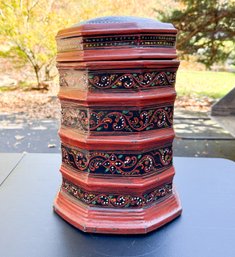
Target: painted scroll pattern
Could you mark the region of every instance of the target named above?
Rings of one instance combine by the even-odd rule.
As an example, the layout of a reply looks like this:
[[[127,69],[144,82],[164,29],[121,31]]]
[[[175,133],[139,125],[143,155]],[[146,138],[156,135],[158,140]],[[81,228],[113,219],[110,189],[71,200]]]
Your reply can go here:
[[[91,72],[89,75],[89,87],[97,89],[144,89],[160,87],[173,87],[175,83],[176,75],[176,71],[144,71],[146,72],[114,73],[107,73],[109,74]]]
[[[127,72],[116,71],[116,72],[101,73],[96,71],[90,71],[74,69],[59,69],[60,77],[60,84],[61,88],[74,88],[82,90],[87,90],[88,88],[91,90],[125,90],[130,89],[135,90],[139,90],[155,88],[166,87],[174,87],[176,78],[176,71],[158,71],[160,70],[144,71],[138,72],[134,70]]]
[[[83,132],[89,131],[92,132],[140,132],[145,131],[166,128],[171,128],[173,124],[173,105],[153,107],[147,109],[127,110],[100,110],[82,109],[79,107],[71,106],[61,103],[61,108],[62,118],[61,122],[63,126],[69,127],[77,130]]]
[[[98,193],[86,191],[79,187],[74,184],[66,179],[63,179],[62,186],[62,190],[71,196],[80,201],[90,206],[98,207],[119,208],[142,208],[150,205],[154,203],[167,196],[171,195],[172,191],[172,183],[165,184],[152,190],[151,191],[141,195],[123,194],[102,193],[100,192]]]
[[[61,148],[62,150],[62,160],[63,164],[71,168],[76,172],[86,172],[94,174],[98,174],[126,176],[140,176],[146,174],[159,173],[172,166],[172,145],[166,146],[143,153],[129,153],[125,151],[120,151],[116,152],[110,151],[102,152],[104,151],[85,151],[78,148],[73,148],[62,144]]]
[[[105,132],[140,132],[144,131],[157,129],[168,128],[172,127],[173,121],[173,106],[161,106],[163,107],[158,107],[139,110],[92,110],[90,114],[90,130],[98,132],[100,131]]]

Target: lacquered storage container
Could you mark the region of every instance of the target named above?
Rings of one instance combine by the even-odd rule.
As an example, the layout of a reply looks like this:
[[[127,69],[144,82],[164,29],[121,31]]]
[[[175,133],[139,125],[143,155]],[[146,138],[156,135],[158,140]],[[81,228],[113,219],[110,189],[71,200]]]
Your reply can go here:
[[[176,73],[179,65],[176,54],[175,44],[177,31],[171,24],[163,23],[148,19],[132,17],[104,17],[91,20],[60,31],[56,37],[58,47],[57,66],[60,76],[60,91],[58,96],[60,100],[62,113],[60,131],[62,158],[61,172],[62,176],[62,185],[54,203],[54,209],[63,218],[76,227],[86,232],[128,234],[147,233],[167,223],[181,214],[181,205],[173,184],[173,179],[175,172],[172,161],[172,143],[174,138],[173,121],[174,102],[176,97],[175,86]]]

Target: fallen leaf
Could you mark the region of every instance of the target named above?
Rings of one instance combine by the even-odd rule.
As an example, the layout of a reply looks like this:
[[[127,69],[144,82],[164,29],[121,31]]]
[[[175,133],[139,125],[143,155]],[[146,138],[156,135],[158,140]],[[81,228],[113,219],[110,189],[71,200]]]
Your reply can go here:
[[[17,135],[15,135],[15,139],[18,140],[23,140],[21,139],[25,138],[25,136]]]
[[[48,148],[55,148],[56,146],[56,144],[48,144]]]

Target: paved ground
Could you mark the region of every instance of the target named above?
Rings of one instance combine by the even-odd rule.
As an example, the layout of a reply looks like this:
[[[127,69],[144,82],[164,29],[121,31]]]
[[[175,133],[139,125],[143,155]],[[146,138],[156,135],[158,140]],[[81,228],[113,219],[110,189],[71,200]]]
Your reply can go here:
[[[178,108],[175,112],[175,116],[174,125],[176,133],[176,138],[174,142],[174,156],[203,157],[220,157],[235,160],[235,139],[229,131],[234,132],[235,120],[235,116],[231,117],[212,119],[206,113],[198,113],[186,111]],[[51,153],[60,152],[60,142],[57,134],[59,123],[57,120],[26,120],[19,117],[21,116],[8,115],[0,114],[0,152],[38,152]]]
[[[51,153],[60,152],[60,142],[57,133],[59,125],[59,121],[50,119],[44,120],[28,120],[22,119],[18,116],[10,115],[11,116],[0,115],[0,152],[25,152],[23,151],[34,153],[38,152],[43,153]]]

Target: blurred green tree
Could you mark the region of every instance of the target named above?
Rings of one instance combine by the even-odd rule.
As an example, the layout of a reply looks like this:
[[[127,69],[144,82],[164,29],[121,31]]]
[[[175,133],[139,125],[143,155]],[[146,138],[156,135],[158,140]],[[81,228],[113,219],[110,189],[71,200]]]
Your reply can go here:
[[[81,1],[73,0],[68,1],[64,0],[57,1],[55,0],[0,0],[0,42],[2,46],[0,50],[0,56],[7,58],[13,58],[17,64],[25,65],[26,63],[30,64],[37,80],[38,89],[40,88],[45,80],[50,80],[52,75],[51,70],[55,66],[56,46],[55,37],[59,29],[70,26],[75,23],[100,16],[121,15],[132,15],[139,16],[154,17],[155,13],[153,7],[163,10],[168,10],[172,7],[177,7],[173,0],[165,0],[164,5],[158,0],[149,0],[147,5],[145,0],[79,0]]]
[[[235,40],[235,0],[179,0],[183,7],[179,10],[173,10],[170,14],[160,11],[160,20],[170,22],[179,30],[177,41],[177,49],[185,56],[193,54],[198,56],[198,60],[203,63],[209,68],[215,63],[225,62],[226,60],[234,58]]]
[[[60,7],[56,6],[53,0],[5,0],[0,2],[0,34],[2,41],[6,46],[7,43],[7,52],[5,49],[1,51],[1,55],[5,57],[10,57],[17,58],[17,62],[21,62],[22,64],[29,63],[31,64],[37,80],[37,87],[39,88],[43,85],[43,81],[51,79],[50,69],[54,66],[56,49],[55,38],[54,38],[59,28],[63,27],[70,20],[68,19],[64,20],[64,12],[63,5],[65,5],[64,1],[61,1]]]

